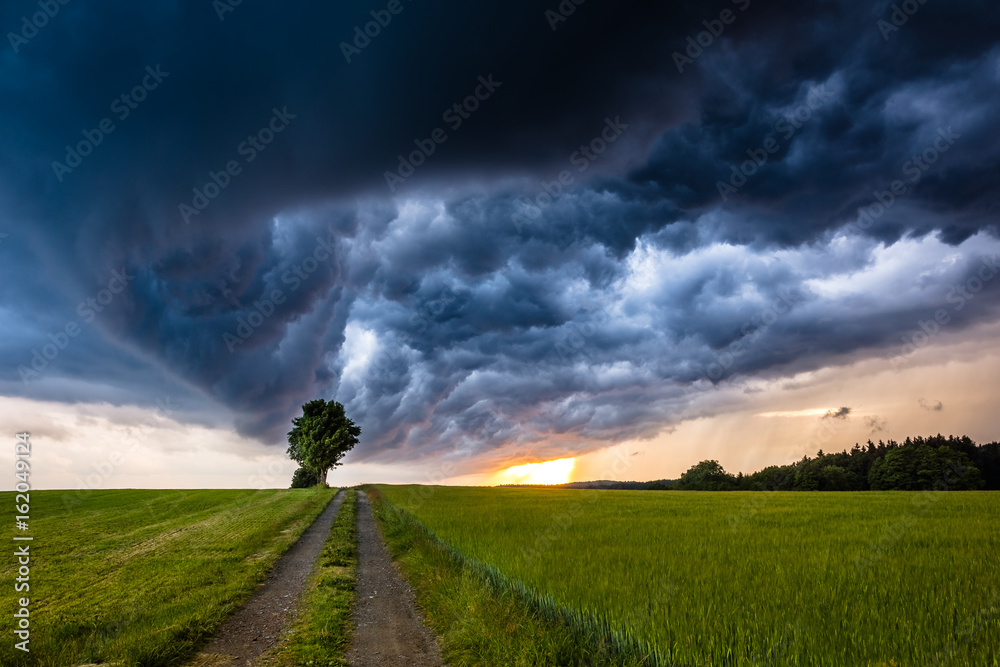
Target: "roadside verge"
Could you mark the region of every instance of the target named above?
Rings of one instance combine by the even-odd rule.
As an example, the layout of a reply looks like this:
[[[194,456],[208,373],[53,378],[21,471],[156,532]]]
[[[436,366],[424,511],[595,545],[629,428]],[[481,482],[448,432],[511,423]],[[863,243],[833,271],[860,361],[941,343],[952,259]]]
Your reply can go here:
[[[395,506],[373,486],[365,486],[379,527],[393,557],[414,590],[428,622],[438,635],[445,661],[454,667],[604,666],[647,667],[671,664],[664,655],[603,620],[578,613],[506,577],[495,569],[468,558],[441,540],[409,513]]]

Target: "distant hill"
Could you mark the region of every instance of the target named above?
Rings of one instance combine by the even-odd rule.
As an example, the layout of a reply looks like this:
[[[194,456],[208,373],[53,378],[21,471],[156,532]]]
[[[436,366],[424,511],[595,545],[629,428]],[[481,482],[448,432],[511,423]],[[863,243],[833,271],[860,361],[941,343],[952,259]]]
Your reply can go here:
[[[520,484],[509,484],[501,486],[513,488],[557,488],[580,489],[627,490],[668,490],[675,487],[677,480],[664,479],[645,482],[605,480],[583,481],[554,485]]]

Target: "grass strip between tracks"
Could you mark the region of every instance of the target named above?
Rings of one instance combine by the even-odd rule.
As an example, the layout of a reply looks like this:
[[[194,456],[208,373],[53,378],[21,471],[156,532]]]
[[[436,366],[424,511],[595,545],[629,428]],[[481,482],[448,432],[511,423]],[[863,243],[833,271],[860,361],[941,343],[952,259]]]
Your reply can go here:
[[[275,666],[308,665],[315,667],[340,667],[347,664],[345,655],[351,638],[351,610],[355,596],[355,585],[358,560],[357,541],[357,493],[352,489],[348,489],[319,559],[307,585],[300,613],[293,626],[289,639],[264,657],[262,664]]]

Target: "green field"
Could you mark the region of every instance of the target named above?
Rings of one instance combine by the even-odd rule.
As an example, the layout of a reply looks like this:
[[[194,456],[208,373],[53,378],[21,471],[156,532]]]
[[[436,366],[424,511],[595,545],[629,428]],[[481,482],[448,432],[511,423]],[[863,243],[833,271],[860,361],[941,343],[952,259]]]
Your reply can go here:
[[[31,590],[26,595],[32,599],[30,657],[12,648],[11,634],[0,646],[0,665],[30,664],[57,667],[87,663],[116,662],[153,666],[181,664],[255,588],[283,552],[287,550],[328,504],[337,489],[299,490],[169,491],[135,490],[96,491],[78,503],[74,492],[31,491]],[[15,558],[10,555],[0,560],[2,580],[13,589]],[[3,595],[0,615],[12,619],[15,596]],[[0,503],[14,507],[14,493],[0,493]]]
[[[633,647],[655,647],[663,665],[939,665],[989,667],[1000,666],[1000,494],[992,492],[724,493],[380,486],[384,495],[474,562],[494,567],[509,581],[526,585],[521,597],[539,593],[543,603],[570,611],[582,626],[602,627],[601,618],[620,637],[635,639]]]

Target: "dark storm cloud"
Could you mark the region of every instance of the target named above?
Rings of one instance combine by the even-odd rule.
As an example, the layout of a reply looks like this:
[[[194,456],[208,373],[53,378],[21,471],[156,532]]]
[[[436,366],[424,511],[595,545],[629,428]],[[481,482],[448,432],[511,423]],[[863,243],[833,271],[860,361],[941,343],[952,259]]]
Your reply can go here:
[[[834,411],[828,411],[823,417],[823,419],[838,419],[843,420],[848,418],[852,411],[852,409],[848,407],[842,407]]]
[[[5,284],[4,392],[70,401],[72,392],[23,383],[17,371],[122,266],[136,277],[46,373],[136,390],[136,401],[150,404],[167,384],[211,397],[235,413],[239,431],[266,441],[280,440],[298,405],[319,394],[337,395],[365,427],[364,456],[385,450],[413,457],[446,448],[474,451],[514,443],[583,446],[654,433],[689,408],[699,391],[738,374],[773,375],[835,363],[857,354],[883,354],[941,305],[931,291],[913,295],[885,286],[865,298],[825,294],[815,286],[878,260],[872,239],[889,244],[932,233],[951,245],[996,230],[999,142],[993,124],[998,104],[1000,8],[988,2],[928,3],[886,38],[876,22],[891,19],[891,6],[849,2],[583,3],[561,22],[545,15],[559,4],[401,3],[399,12],[359,49],[343,49],[386,4],[244,3],[219,17],[210,3],[67,4],[25,43],[7,44],[0,59],[4,161],[0,168]],[[988,283],[968,308],[951,313],[950,332],[997,318],[997,283]],[[439,128],[448,136],[392,194],[384,178]],[[16,34],[37,5],[19,1],[0,8],[0,26]],[[443,113],[471,96],[476,105],[456,127]],[[73,167],[65,146],[101,141]],[[967,283],[980,268],[976,257],[947,276]],[[765,257],[779,251],[797,253],[807,267]],[[724,10],[732,13],[718,37],[708,35]],[[615,141],[598,141],[610,123],[622,127]],[[474,100],[482,80],[494,81],[487,99]],[[347,349],[373,358],[351,365]],[[678,72],[676,53],[692,58]],[[573,181],[552,190],[564,171]],[[833,238],[847,224],[849,241]]]

